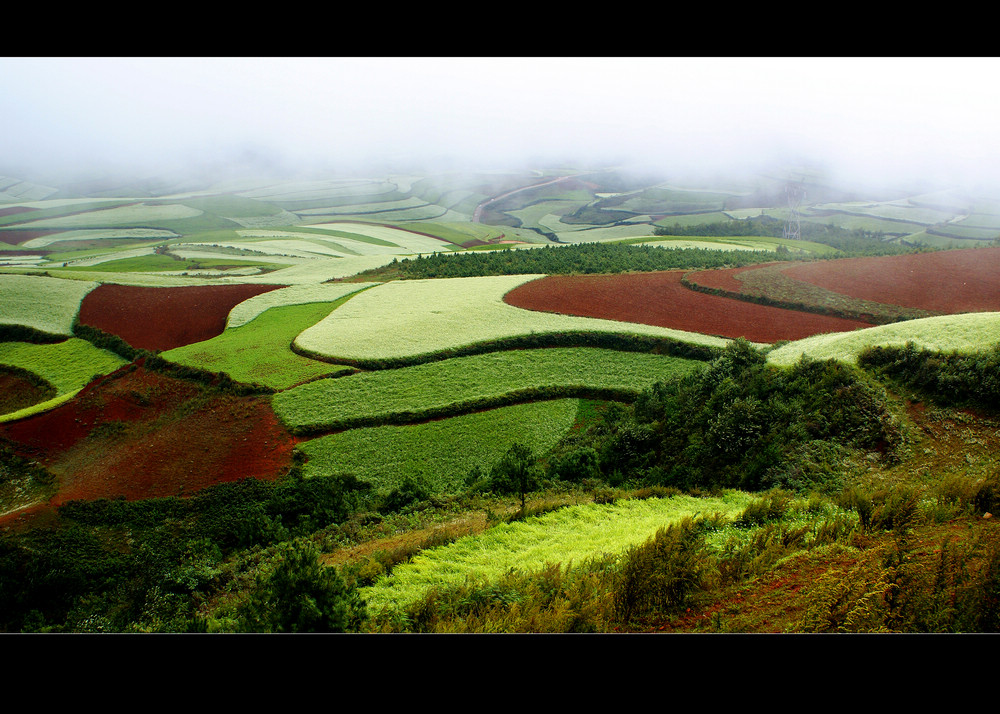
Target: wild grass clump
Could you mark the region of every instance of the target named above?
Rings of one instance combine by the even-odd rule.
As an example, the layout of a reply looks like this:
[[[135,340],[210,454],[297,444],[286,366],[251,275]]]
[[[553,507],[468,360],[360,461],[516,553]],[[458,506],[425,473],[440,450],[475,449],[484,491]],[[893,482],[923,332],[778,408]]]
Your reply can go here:
[[[370,628],[374,631],[386,632],[487,633],[581,633],[610,631],[614,619],[611,602],[614,585],[612,559],[587,560],[579,565],[564,565],[550,563],[530,574],[512,570],[494,581],[471,579],[464,584],[432,588],[402,611],[385,611],[372,617]]]
[[[765,523],[782,519],[788,511],[794,495],[789,492],[780,490],[774,490],[751,502],[735,521],[734,526],[745,528],[764,525]]]
[[[922,490],[908,485],[898,485],[890,487],[884,487],[870,493],[854,487],[847,489],[838,496],[837,503],[839,507],[857,513],[862,532],[894,531],[902,533],[918,523],[922,517],[921,504],[924,494]]]
[[[833,569],[820,578],[810,593],[805,612],[793,629],[800,632],[994,632],[1000,629],[1000,546],[994,538],[990,540],[975,536],[961,541],[945,537],[934,551],[926,555],[917,552],[913,545],[898,538],[861,552],[858,559],[846,567]]]
[[[655,613],[669,613],[684,606],[693,592],[702,586],[705,575],[712,567],[712,561],[705,540],[707,525],[705,520],[686,517],[678,523],[659,529],[653,537],[644,544],[629,549],[623,559],[614,593],[614,613],[619,620],[628,621]]]

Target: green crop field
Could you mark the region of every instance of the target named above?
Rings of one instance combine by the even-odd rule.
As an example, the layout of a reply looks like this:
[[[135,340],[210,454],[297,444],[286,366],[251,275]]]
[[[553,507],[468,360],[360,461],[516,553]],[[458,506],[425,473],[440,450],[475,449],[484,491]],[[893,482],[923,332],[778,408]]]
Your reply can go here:
[[[415,414],[456,405],[486,403],[520,392],[528,397],[547,388],[574,388],[616,390],[632,399],[647,385],[687,373],[704,363],[674,357],[588,348],[556,348],[506,351],[458,358],[400,369],[357,374],[349,377],[316,381],[275,395],[272,403],[280,418],[293,429],[308,431],[365,421],[377,422],[401,413]]]
[[[565,567],[588,560],[617,556],[629,547],[643,542],[661,528],[686,516],[718,512],[731,518],[745,508],[752,498],[748,493],[731,492],[720,497],[696,498],[685,496],[663,499],[634,500],[605,505],[590,504],[567,507],[553,513],[510,524],[501,524],[482,534],[462,538],[450,545],[425,551],[374,584],[361,590],[373,613],[380,613],[385,609],[397,609],[422,597],[430,589],[461,585],[469,581],[490,582],[511,571],[532,572],[551,564],[559,564]]]
[[[701,345],[723,346],[728,342],[720,338],[646,325],[528,311],[503,303],[502,296],[515,287],[542,276],[533,275],[464,278],[400,281],[384,284],[366,291],[321,322],[300,334],[294,344],[303,351],[333,360],[370,360],[418,357],[515,336],[561,333],[572,331],[660,336]]]
[[[72,335],[72,325],[84,296],[97,286],[97,282],[61,280],[46,277],[22,275],[0,275],[0,324],[24,325],[45,332],[64,335]]]
[[[164,352],[161,356],[171,361],[216,372],[224,372],[240,382],[261,384],[276,389],[283,389],[306,381],[339,372],[335,366],[295,354],[288,348],[293,338],[303,329],[323,318],[338,305],[335,301],[273,307],[243,326],[228,329],[217,337]]]
[[[987,349],[1000,341],[1000,313],[968,313],[911,320],[844,333],[818,335],[786,344],[770,352],[767,360],[776,365],[787,366],[795,363],[804,355],[814,359],[835,359],[845,362],[856,362],[858,354],[869,346],[902,346],[912,341],[916,346],[935,351],[979,352]]]
[[[377,492],[386,493],[399,486],[406,477],[421,478],[437,493],[460,492],[465,488],[465,478],[473,468],[487,469],[515,443],[523,443],[539,456],[551,449],[575,421],[579,407],[578,399],[560,399],[512,406],[413,425],[358,428],[313,439],[297,447],[308,457],[304,472],[307,477],[344,473],[348,473],[372,484]]]
[[[315,167],[294,180],[242,177],[233,165],[229,178],[99,179],[42,185],[0,176],[0,328],[8,342],[0,342],[0,574],[0,631],[236,631],[281,629],[266,617],[287,610],[274,589],[303,574],[311,594],[333,592],[332,579],[367,602],[367,617],[348,626],[361,631],[548,630],[535,622],[581,623],[584,631],[985,631],[999,629],[984,598],[995,589],[1000,533],[995,532],[1000,455],[992,374],[1000,338],[1000,312],[910,320],[768,347],[649,325],[525,310],[503,302],[509,290],[551,274],[608,274],[768,263],[738,274],[744,297],[856,311],[872,306],[782,277],[791,264],[841,256],[870,258],[959,242],[981,245],[1000,229],[1000,198],[958,191],[913,195],[807,181],[801,241],[781,238],[789,212],[785,180],[770,176],[685,186],[620,169],[560,168],[481,172],[324,178]],[[220,335],[152,356],[73,323],[85,296],[101,284],[173,287],[247,284],[278,287],[234,306]],[[688,589],[640,614],[618,610],[630,565],[649,536],[684,519],[698,529],[690,541],[658,541],[637,592],[668,590],[668,574]],[[857,356],[870,346],[911,344],[935,352],[870,362]],[[885,308],[885,321],[928,314]],[[513,245],[549,250],[487,252]],[[310,556],[296,572],[293,552]]]
[[[38,375],[53,385],[57,391],[56,397],[48,401],[8,415],[0,416],[0,420],[6,421],[24,416],[57,405],[86,385],[95,377],[110,373],[127,362],[119,356],[97,348],[87,341],[71,338],[63,342],[43,345],[15,342],[0,342],[0,364],[18,367]]]

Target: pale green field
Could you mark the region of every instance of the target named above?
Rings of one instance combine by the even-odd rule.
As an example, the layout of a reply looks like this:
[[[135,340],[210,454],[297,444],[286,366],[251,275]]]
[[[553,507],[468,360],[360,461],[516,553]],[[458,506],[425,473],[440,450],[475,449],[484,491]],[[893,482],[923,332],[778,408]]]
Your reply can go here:
[[[36,238],[21,244],[21,248],[41,248],[61,241],[115,239],[159,239],[166,240],[179,237],[172,231],[160,229],[125,228],[118,229],[84,229],[68,231]]]
[[[854,364],[863,349],[873,346],[902,346],[911,341],[918,347],[934,351],[976,352],[987,349],[1000,341],[1000,312],[987,313],[969,313],[919,319],[862,329],[851,332],[817,335],[790,343],[774,350],[768,354],[768,361],[774,365],[789,366],[796,362],[804,355],[817,360],[833,359]]]
[[[299,335],[294,344],[303,350],[337,361],[417,357],[494,340],[524,335],[583,331],[662,336],[690,343],[723,347],[728,340],[694,333],[640,324],[523,310],[504,303],[503,296],[517,286],[543,276],[537,274],[443,279],[396,281],[382,284],[360,294],[322,321]]]
[[[93,377],[110,373],[127,362],[121,357],[96,347],[83,339],[71,338],[61,343],[42,345],[17,342],[0,343],[0,363],[22,368],[42,377],[58,389],[56,398],[1,417],[0,421],[7,421],[51,408],[64,401],[90,382]]]
[[[931,225],[946,222],[956,217],[959,213],[915,206],[906,201],[891,201],[893,202],[873,203],[867,202],[828,204],[813,207],[814,210],[826,209],[878,218],[899,220],[924,225]]]
[[[45,332],[64,335],[72,335],[72,325],[84,297],[97,286],[97,282],[67,280],[38,276],[6,274],[0,276],[0,323],[23,325]]]
[[[241,279],[234,277],[230,279],[220,278],[217,282],[258,283],[284,285],[316,284],[352,276],[364,271],[384,266],[392,262],[394,255],[363,255],[338,258],[318,258],[299,265],[294,265],[265,274]]]
[[[318,200],[326,198],[341,198],[345,196],[361,196],[392,192],[397,189],[396,184],[380,180],[358,179],[344,179],[301,182],[290,182],[254,188],[238,192],[242,197],[285,202]]]
[[[97,227],[112,226],[134,226],[153,221],[157,221],[190,218],[202,215],[203,211],[179,204],[149,205],[140,204],[100,210],[66,216],[43,219],[20,225],[25,228]]]
[[[155,273],[141,273],[98,271],[53,268],[46,266],[46,272],[64,282],[73,282],[84,283],[88,282],[157,287],[176,287],[188,285],[214,285],[223,282],[241,282],[250,281],[236,278],[214,280]],[[283,284],[279,279],[276,284]]]
[[[485,399],[496,398],[515,392],[551,387],[580,387],[614,389],[637,395],[643,388],[690,372],[704,363],[675,357],[590,348],[553,348],[547,349],[513,350],[456,358],[404,368],[355,374],[350,376],[317,381],[274,395],[271,405],[284,423],[291,427],[321,428],[332,423],[345,423],[362,418],[386,418],[401,412],[417,412]]]
[[[153,255],[154,249],[152,246],[114,251],[90,258],[68,261],[65,264],[66,267],[89,267],[123,259],[138,257],[146,255]]]
[[[303,304],[278,305],[267,310],[249,322],[238,327],[229,328],[216,337],[163,352],[162,356],[170,361],[215,372],[224,372],[239,382],[260,384],[279,390],[338,372],[351,372],[350,368],[341,368],[296,354],[289,349],[290,343],[299,332],[327,315],[338,304],[335,300],[327,302],[310,302]]]
[[[406,476],[423,478],[435,493],[455,493],[465,489],[465,478],[474,466],[487,470],[502,457],[515,442],[523,443],[539,456],[548,452],[574,423],[579,406],[578,399],[561,399],[517,405],[408,426],[385,426],[353,429],[304,442],[297,447],[309,458],[303,470],[305,476],[350,473],[372,484],[376,492],[384,494],[399,486]]]
[[[549,564],[560,564],[565,567],[588,560],[623,554],[629,547],[642,544],[659,529],[689,516],[719,513],[735,518],[752,501],[752,495],[740,492],[730,492],[719,498],[701,498],[678,496],[667,499],[628,500],[606,505],[588,504],[563,508],[548,514],[518,522],[498,525],[481,534],[464,537],[449,545],[420,552],[409,562],[398,566],[372,586],[358,590],[372,613],[401,607],[422,597],[429,589],[463,585],[468,581],[492,581],[513,570],[525,573],[537,572]]]
[[[409,197],[401,200],[372,203],[364,203],[360,201],[355,204],[297,210],[296,213],[304,216],[317,214],[336,215],[349,215],[363,213],[376,213],[407,208],[421,208],[431,205],[426,201],[416,197]]]
[[[295,305],[318,302],[331,302],[347,295],[378,284],[378,283],[336,283],[332,284],[315,284],[295,285],[279,290],[273,290],[250,298],[236,305],[229,313],[226,328],[231,329],[248,323],[267,310],[273,307],[288,305]]]
[[[372,237],[392,243],[404,249],[408,253],[429,253],[452,249],[454,245],[442,240],[404,230],[381,225],[349,222],[327,222],[309,226],[317,228],[328,228]]]
[[[573,243],[584,243],[621,240],[642,237],[647,237],[654,240],[653,226],[648,224],[636,224],[594,228],[588,228],[584,230],[574,230],[558,232],[557,237],[564,242]]]
[[[734,251],[773,251],[777,248],[777,244],[758,243],[752,244],[741,244],[726,242],[718,242],[683,239],[653,239],[653,240],[637,243],[637,245],[647,245],[672,249],[696,249]]]

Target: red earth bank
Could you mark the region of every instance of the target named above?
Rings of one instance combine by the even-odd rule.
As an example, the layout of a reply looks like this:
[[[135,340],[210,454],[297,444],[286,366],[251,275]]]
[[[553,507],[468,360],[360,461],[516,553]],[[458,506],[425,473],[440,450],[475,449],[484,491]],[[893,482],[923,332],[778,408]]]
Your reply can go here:
[[[862,322],[777,308],[696,292],[684,287],[680,281],[686,271],[663,271],[665,272],[611,275],[551,276],[527,283],[509,292],[504,299],[510,305],[526,309],[646,324],[731,338],[744,337],[753,342],[774,342],[780,340],[796,340],[816,334],[848,331],[871,326]]]
[[[240,284],[232,285],[189,286],[172,288],[144,287],[104,284],[91,291],[83,300],[79,315],[80,323],[117,335],[136,348],[163,351],[206,340],[223,333],[229,312],[235,305],[249,298],[285,286]]]
[[[831,260],[791,265],[781,270],[785,275],[838,293],[861,299],[948,314],[1000,310],[1000,246],[976,249],[965,249],[908,255]]]
[[[113,498],[124,495],[128,500],[186,494],[217,483],[230,482],[249,477],[272,481],[284,475],[290,466],[294,439],[281,425],[265,398],[208,394],[201,386],[129,365],[89,386],[71,401],[49,412],[0,426],[0,436],[9,440],[19,454],[40,462],[60,479],[60,490],[51,502],[54,506],[75,499]]]
[[[12,245],[18,245],[33,239],[62,232],[67,232],[63,229],[39,229],[37,230],[0,230],[0,241]]]

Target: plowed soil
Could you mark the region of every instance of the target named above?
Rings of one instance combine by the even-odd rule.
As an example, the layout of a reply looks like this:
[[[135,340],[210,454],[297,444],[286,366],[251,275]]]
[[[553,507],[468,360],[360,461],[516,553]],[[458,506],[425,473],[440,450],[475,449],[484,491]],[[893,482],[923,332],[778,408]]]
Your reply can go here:
[[[134,347],[141,349],[163,351],[206,340],[223,333],[229,312],[235,305],[249,298],[284,286],[238,284],[168,288],[144,287],[104,284],[91,291],[82,302],[79,317],[81,323],[118,336]]]
[[[130,365],[92,384],[71,401],[51,411],[13,423],[0,425],[0,436],[9,440],[20,455],[39,462],[59,478],[59,491],[50,504],[57,505],[73,499],[112,498],[122,496],[130,500],[188,494],[214,484],[251,477],[271,481],[284,475],[290,466],[294,440],[279,423],[266,398],[218,395],[195,383],[182,381]]]
[[[65,232],[65,229],[40,229],[36,230],[0,230],[0,241],[12,245],[17,245],[35,238],[51,235],[56,233]]]
[[[504,299],[508,304],[526,309],[646,324],[730,338],[744,337],[753,342],[774,342],[780,340],[796,340],[816,334],[847,331],[870,326],[868,323],[777,308],[696,292],[684,287],[680,281],[686,270],[614,275],[552,276],[529,282],[509,292]]]
[[[725,269],[716,269],[699,271],[689,275],[689,280],[700,286],[727,291],[733,293],[744,293],[744,285],[736,276],[745,271],[754,270],[773,264],[761,264]]]
[[[23,206],[14,206],[10,207],[0,208],[0,216],[5,216],[36,211],[39,209]]]
[[[1000,310],[1000,247],[976,248],[907,255],[822,261],[792,265],[782,270],[787,276],[833,291],[861,299],[910,307],[947,314]]]
[[[0,414],[7,414],[32,405],[55,396],[55,391],[51,389],[42,389],[24,377],[15,373],[10,372],[0,365]]]

